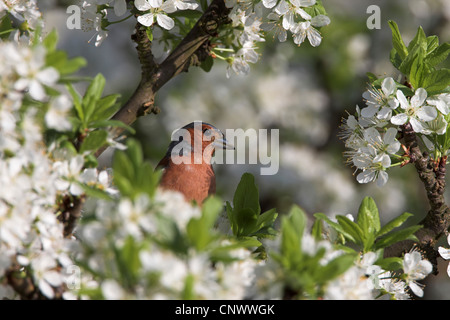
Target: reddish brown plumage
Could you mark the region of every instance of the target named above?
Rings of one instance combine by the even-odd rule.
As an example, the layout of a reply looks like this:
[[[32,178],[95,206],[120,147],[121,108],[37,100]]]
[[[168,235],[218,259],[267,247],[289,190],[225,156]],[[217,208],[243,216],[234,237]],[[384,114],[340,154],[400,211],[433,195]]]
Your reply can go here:
[[[178,130],[184,129],[188,131],[190,135],[190,141],[179,140],[171,142],[165,156],[161,160],[158,164],[157,169],[161,167],[164,171],[160,183],[160,188],[182,192],[187,201],[194,201],[200,205],[210,195],[215,193],[216,189],[216,183],[214,170],[210,162],[215,150],[214,146],[220,146],[223,148],[229,148],[230,146],[223,138],[223,134],[216,128],[210,124],[199,122],[189,124]],[[185,149],[189,151],[184,154],[178,154],[180,143],[185,143]],[[198,148],[195,148],[194,139],[198,139]],[[178,157],[174,163],[173,156]],[[174,150],[175,147],[179,148]]]

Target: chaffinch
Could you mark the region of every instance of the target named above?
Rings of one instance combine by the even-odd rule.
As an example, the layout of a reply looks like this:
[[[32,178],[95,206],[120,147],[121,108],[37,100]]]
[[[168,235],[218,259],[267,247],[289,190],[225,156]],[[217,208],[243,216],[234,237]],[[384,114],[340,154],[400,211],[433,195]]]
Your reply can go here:
[[[163,172],[160,183],[160,188],[181,192],[187,201],[195,201],[199,206],[210,195],[215,193],[216,189],[216,183],[215,174],[211,162],[216,147],[226,149],[235,149],[232,145],[226,141],[222,132],[212,125],[204,122],[196,121],[189,124],[179,129],[173,133],[172,138],[177,137],[180,139],[171,142],[165,155],[158,164],[156,170],[162,168]]]

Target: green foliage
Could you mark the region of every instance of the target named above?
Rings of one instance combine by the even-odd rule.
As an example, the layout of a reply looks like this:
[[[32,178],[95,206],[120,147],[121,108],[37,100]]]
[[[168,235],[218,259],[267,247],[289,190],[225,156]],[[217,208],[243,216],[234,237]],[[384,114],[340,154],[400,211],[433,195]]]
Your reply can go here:
[[[383,249],[397,242],[405,240],[418,240],[413,234],[422,227],[420,226],[412,226],[397,230],[392,230],[401,226],[412,214],[408,213],[404,213],[390,221],[385,226],[381,227],[379,215],[377,207],[373,199],[367,196],[362,202],[359,208],[357,218],[355,222],[345,216],[340,215],[336,216],[337,222],[333,221],[325,215],[320,213],[315,214],[315,218],[325,220],[330,227],[336,231],[341,238],[344,245],[348,240],[356,245],[358,249],[363,252],[376,251]]]
[[[439,40],[437,36],[426,36],[423,29],[420,26],[415,36],[407,46],[404,43],[397,25],[394,21],[389,21],[389,25],[392,31],[392,38],[393,48],[390,55],[391,62],[401,72],[406,75],[413,88],[424,88],[430,96],[436,94],[440,93],[450,85],[450,70],[445,68],[437,69],[436,67],[445,60],[450,53],[450,43],[444,43],[439,46]]]
[[[58,35],[55,29],[54,29],[45,37],[42,43],[47,50],[46,61],[46,65],[53,67],[59,72],[61,76],[65,76],[74,73],[87,64],[86,60],[82,57],[78,57],[70,59],[65,51],[56,49],[58,40]]]
[[[131,139],[127,141],[127,149],[123,151],[118,150],[114,155],[113,165],[114,175],[114,183],[120,191],[122,195],[133,199],[142,193],[146,194],[152,197],[154,194],[159,181],[159,172],[155,172],[150,163],[144,161],[141,146],[135,140]]]
[[[295,292],[296,298],[308,298],[313,299],[318,297],[322,293],[323,287],[329,281],[335,278],[347,270],[354,262],[357,255],[356,252],[344,253],[332,259],[326,264],[320,263],[326,253],[326,249],[323,247],[316,250],[312,249],[307,251],[303,250],[302,243],[307,223],[307,219],[305,214],[298,206],[293,206],[288,215],[282,217],[280,236],[280,253],[269,252],[269,255],[281,265],[286,278],[285,284],[289,292]]]
[[[252,175],[246,172],[241,178],[233,198],[233,208],[228,201],[226,204],[226,211],[234,235],[238,237],[250,237],[255,236],[258,238],[262,238],[274,235],[273,224],[278,215],[275,209],[269,210],[261,214],[261,210],[259,202],[259,192]]]

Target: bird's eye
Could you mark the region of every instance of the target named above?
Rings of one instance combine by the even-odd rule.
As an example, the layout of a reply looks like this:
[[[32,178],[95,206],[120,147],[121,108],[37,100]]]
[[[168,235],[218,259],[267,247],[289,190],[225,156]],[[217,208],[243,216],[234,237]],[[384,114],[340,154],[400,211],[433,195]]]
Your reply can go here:
[[[209,128],[205,128],[203,131],[203,134],[206,136],[210,136],[211,134],[211,130]]]

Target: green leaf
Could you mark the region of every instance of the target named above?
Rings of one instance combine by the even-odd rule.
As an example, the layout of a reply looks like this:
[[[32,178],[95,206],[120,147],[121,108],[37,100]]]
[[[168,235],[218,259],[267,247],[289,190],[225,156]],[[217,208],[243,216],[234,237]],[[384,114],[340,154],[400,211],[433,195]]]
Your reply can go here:
[[[204,202],[202,206],[202,215],[198,218],[194,218],[189,221],[186,229],[188,237],[195,248],[200,251],[205,249],[211,241],[215,238],[213,232],[212,234],[213,227],[221,210],[223,208],[221,200],[215,197],[208,197]]]
[[[392,39],[393,47],[396,51],[401,59],[405,59],[408,54],[408,52],[407,48],[404,43],[397,25],[394,21],[390,20],[388,23],[392,31]]]
[[[195,278],[193,274],[189,274],[185,277],[184,281],[184,285],[183,289],[181,293],[181,299],[186,300],[193,300],[196,298],[195,295],[194,284],[195,286]]]
[[[307,220],[305,213],[298,206],[294,205],[291,209],[287,217],[283,217],[281,224],[281,250],[282,254],[285,258],[288,265],[292,266],[297,264],[301,259],[302,254],[301,245],[303,235]]]
[[[424,52],[427,52],[428,46],[428,40],[422,27],[419,27],[417,32],[415,36],[408,45],[407,50],[408,53],[410,53],[414,51],[414,50],[418,50],[419,46]]]
[[[427,51],[427,56],[432,53],[435,49],[439,47],[439,40],[437,36],[434,35],[432,36],[427,37],[427,48],[426,53]]]
[[[323,230],[323,226],[322,219],[315,219],[315,220],[312,227],[311,233],[315,240],[318,241],[322,240]]]
[[[322,213],[315,213],[314,215],[317,219],[321,219],[327,222],[327,224],[340,234],[341,234],[347,239],[355,243],[356,243],[356,241],[352,235],[344,230],[344,228],[339,224],[333,221],[324,214]]]
[[[415,89],[423,87],[424,77],[426,76],[425,73],[425,66],[423,62],[421,57],[417,57],[413,62],[411,66],[409,78],[411,84]]]
[[[386,234],[395,228],[396,228],[402,225],[409,217],[413,216],[413,214],[406,212],[395,218],[390,221],[379,230],[376,235],[378,237],[382,236]]]
[[[403,259],[399,257],[388,257],[390,258],[386,258],[376,261],[376,263],[375,264],[379,266],[383,269],[389,271],[395,271],[401,269],[403,266]]]
[[[332,260],[325,265],[320,271],[320,278],[321,282],[325,282],[333,279],[337,277],[343,273],[347,270],[353,265],[355,258],[355,254],[343,254]]]
[[[0,25],[0,39],[8,39],[11,33],[11,32],[15,30],[12,26],[12,23],[10,18],[9,15],[5,15],[1,20]]]
[[[83,123],[84,121],[84,111],[82,107],[82,102],[81,97],[75,89],[71,83],[67,83],[66,86],[67,89],[72,98],[78,117]]]
[[[96,105],[98,101],[101,97],[105,84],[105,79],[102,74],[98,74],[92,81],[88,87],[86,92],[83,98],[83,107],[85,116],[85,120],[86,124],[90,122],[92,116],[95,112]]]
[[[55,51],[58,40],[58,35],[56,29],[54,29],[44,38],[43,43],[44,47],[48,50],[46,51],[49,52]]]
[[[403,60],[400,65],[398,69],[406,75],[410,75],[408,76],[411,77],[415,76],[418,80],[423,74],[417,74],[418,67],[421,66],[421,72],[428,70],[424,67],[423,60],[427,52],[427,39],[423,30],[420,26],[414,38],[408,46],[407,51],[407,56]],[[414,73],[412,69],[414,64],[416,63]]]
[[[237,209],[236,208],[233,210],[237,229],[233,232],[237,236],[245,236],[250,234],[253,232],[257,231],[257,222],[258,216],[253,209],[249,208],[245,208]]]
[[[134,198],[141,193],[147,193],[151,198],[154,194],[158,185],[160,175],[160,171],[154,171],[150,163],[143,161],[143,156],[141,147],[139,143],[133,139],[129,139],[127,143],[127,148],[125,151],[117,150],[114,155],[113,163],[114,177],[114,182],[124,196]]]
[[[108,120],[111,116],[115,114],[120,107],[116,102],[117,100],[120,96],[120,94],[112,94],[99,99],[96,105],[95,110],[93,114],[90,119],[90,121]]]
[[[357,218],[357,222],[365,234],[369,233],[374,234],[380,230],[380,221],[378,209],[376,205],[374,200],[370,197],[365,197],[360,205]]]
[[[234,210],[245,209],[249,208],[255,213],[253,214],[259,215],[261,211],[259,201],[259,194],[258,189],[255,183],[254,177],[249,173],[244,173],[242,176],[234,195],[233,204]]]
[[[209,72],[211,70],[214,63],[214,59],[210,56],[209,56],[201,63],[200,67],[206,72]]]
[[[258,230],[261,229],[268,227],[272,227],[278,215],[275,208],[271,209],[258,216],[256,224]]]
[[[82,144],[80,150],[81,154],[87,151],[92,151],[97,150],[106,144],[107,135],[108,135],[107,131],[103,130],[95,130],[97,131],[92,131],[85,139]]]
[[[399,70],[400,70],[400,65],[401,65],[403,61],[400,57],[395,48],[392,48],[390,52],[390,60],[393,66]]]
[[[76,57],[66,61],[65,65],[60,66],[58,70],[61,75],[68,75],[73,73],[77,71],[81,68],[86,66],[87,62],[85,58],[81,57]]]
[[[359,225],[352,221],[348,218],[345,216],[337,215],[336,218],[339,224],[348,235],[349,233],[354,240],[352,241],[357,244],[363,244],[363,232],[359,226]]]
[[[423,82],[423,87],[427,92],[429,96],[439,93],[449,86],[450,84],[450,69],[441,69],[433,72],[424,77]]]
[[[418,241],[414,234],[417,230],[419,230],[422,226],[418,225],[420,226],[413,226],[396,231],[390,233],[377,240],[375,243],[375,247],[376,251],[378,249],[387,247],[397,242],[405,240],[411,240]]]
[[[147,27],[149,28],[146,28],[146,33],[148,38],[150,42],[152,42],[154,37],[153,38],[153,34],[152,30],[153,31],[151,27]]]
[[[450,53],[450,43],[447,42],[442,44],[438,47],[432,51],[428,51],[425,61],[431,66],[434,67],[446,60],[448,56]]]

